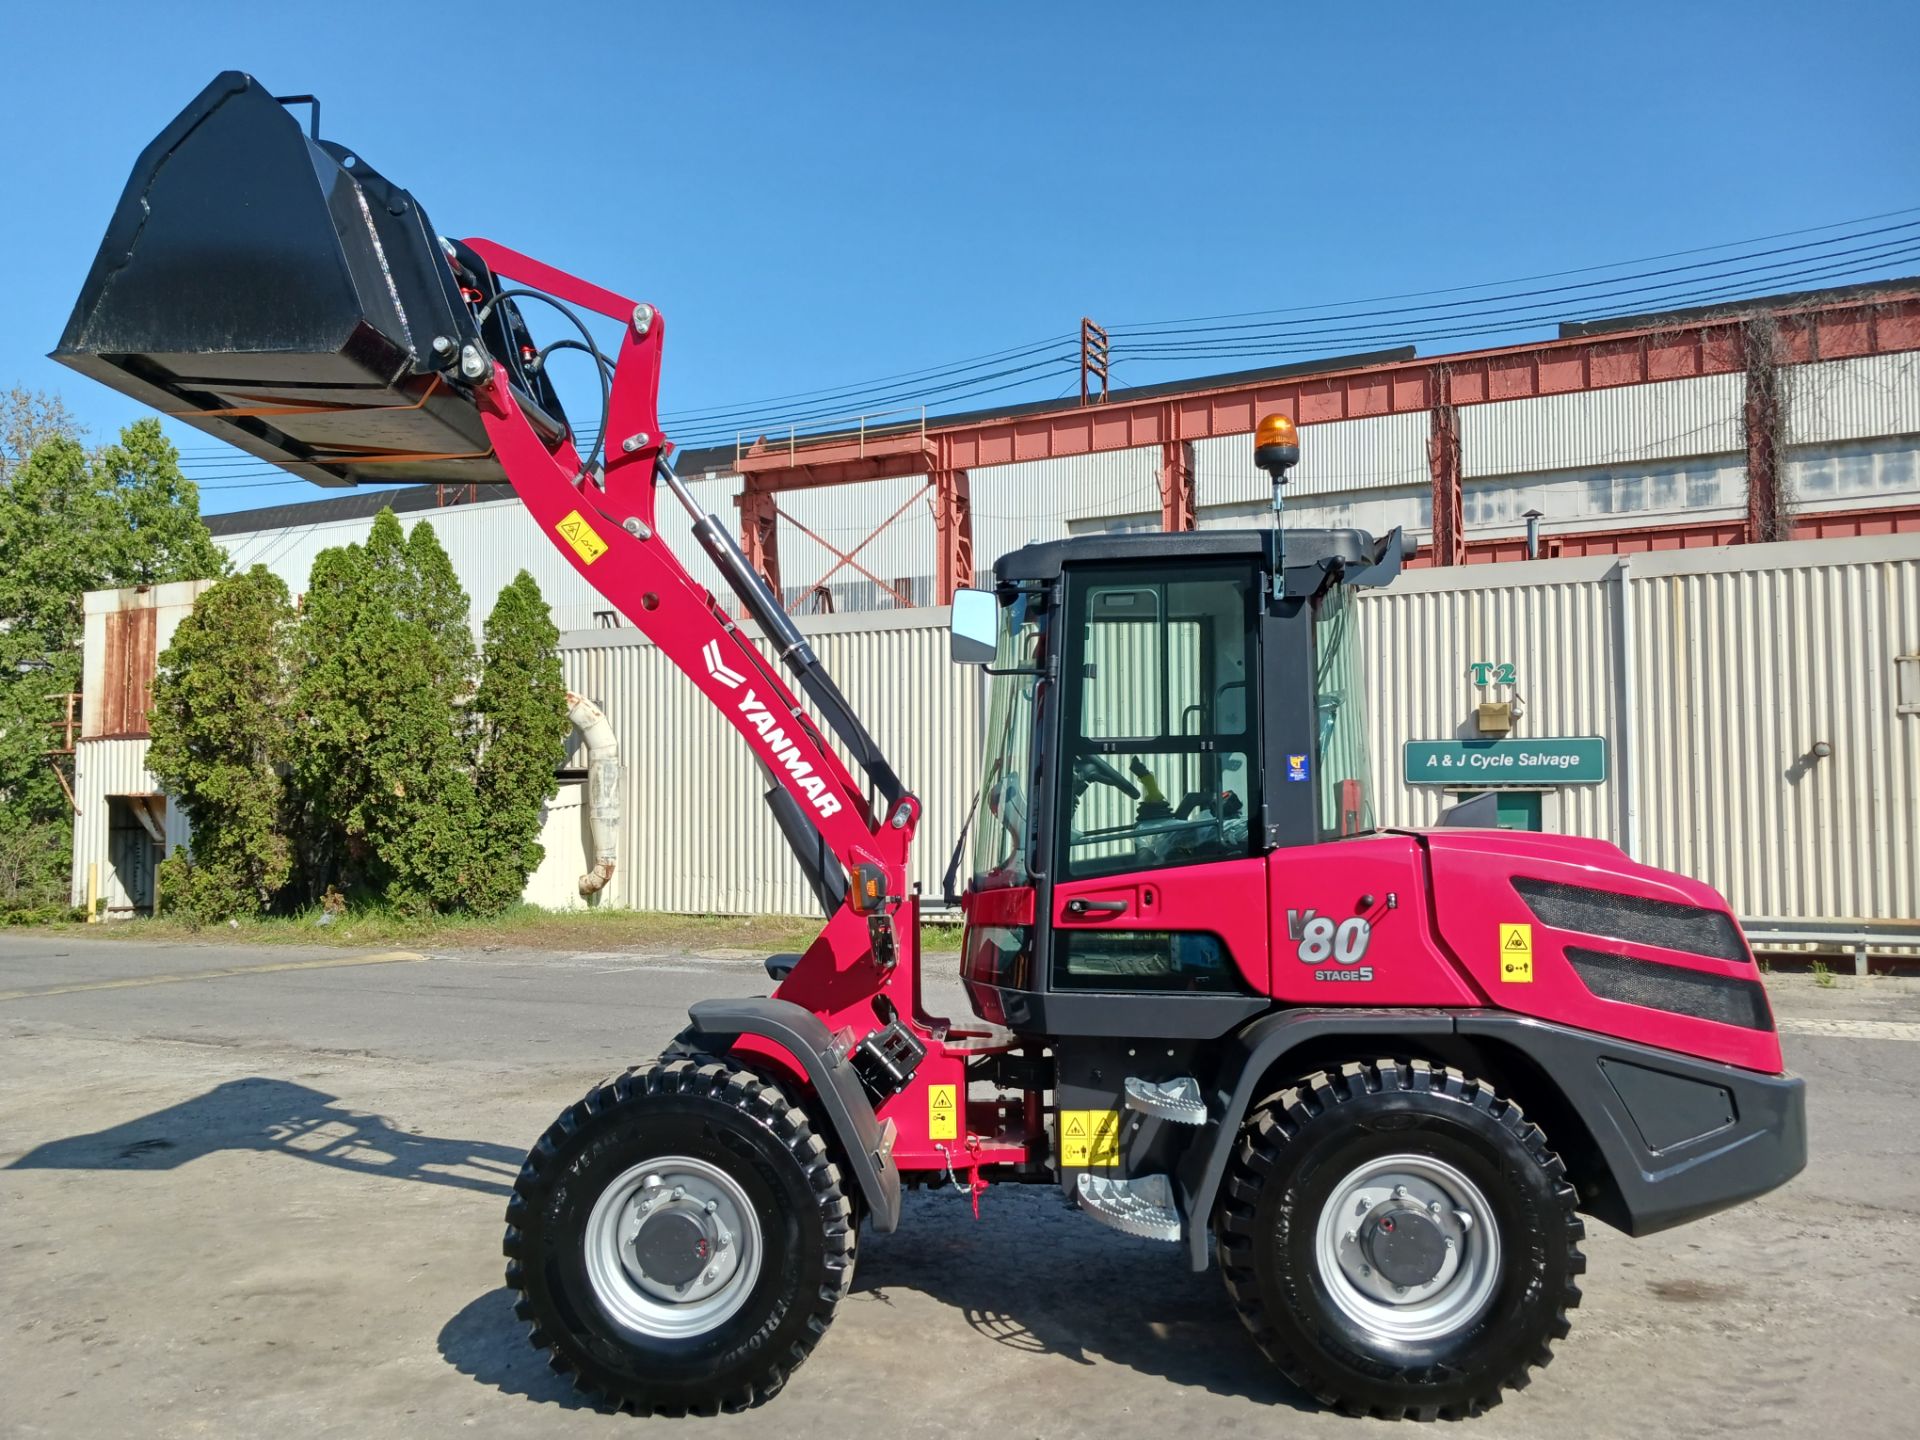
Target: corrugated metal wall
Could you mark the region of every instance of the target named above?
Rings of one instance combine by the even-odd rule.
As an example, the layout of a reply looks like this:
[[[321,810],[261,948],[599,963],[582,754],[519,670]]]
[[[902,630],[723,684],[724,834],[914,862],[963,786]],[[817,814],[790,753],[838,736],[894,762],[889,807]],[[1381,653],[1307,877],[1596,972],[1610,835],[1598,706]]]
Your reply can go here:
[[[1794,443],[1817,443],[1920,434],[1920,351],[1891,354],[1787,367],[1788,433]]]
[[[161,786],[146,768],[147,738],[82,739],[76,743],[74,789],[78,813],[75,818],[70,902],[80,906],[86,899],[88,864],[99,866],[100,891],[110,910],[120,910],[131,903],[131,898],[118,880],[111,859],[109,797],[159,793]],[[164,826],[167,853],[186,843],[190,829],[182,807],[168,800]]]
[[[1619,688],[1615,666],[1618,588],[1609,578],[1615,567],[1611,559],[1552,561],[1405,572],[1387,590],[1363,594],[1361,608],[1367,663],[1373,678],[1371,734],[1376,819],[1385,826],[1426,826],[1455,798],[1437,787],[1403,783],[1402,752],[1406,740],[1476,738],[1475,707],[1481,700],[1519,700],[1525,712],[1516,733],[1531,736],[1615,736]],[[1565,787],[1554,827],[1566,833],[1618,840],[1622,813],[1613,779],[1598,786]],[[1469,666],[1478,661],[1516,665],[1517,685],[1480,690],[1473,685]]]
[[[573,634],[563,640],[562,659],[569,688],[600,703],[619,737],[625,773],[621,859],[609,901],[636,908],[692,912],[810,914],[816,906],[761,797],[768,787],[745,745],[695,687],[636,631]],[[805,617],[798,624],[924,807],[915,875],[928,896],[937,896],[948,853],[965,817],[983,744],[984,680],[978,668],[952,666],[946,655],[946,609],[928,609],[857,617]]]
[[[1683,566],[1667,556],[1633,557],[1631,604],[1639,686],[1633,724],[1635,755],[1646,758],[1632,779],[1642,860],[1702,877],[1723,890],[1743,917],[1920,918],[1920,716],[1897,714],[1894,657],[1920,651],[1920,536],[1759,547],[1706,554]],[[1820,741],[1833,747],[1830,758],[1813,755]]]
[[[1742,449],[1741,422],[1745,377],[1726,374],[1460,407],[1462,473],[1467,478],[1609,465],[1615,462],[1718,454]]]
[[[1375,812],[1382,824],[1428,825],[1446,802],[1442,791],[1402,783],[1404,741],[1474,735],[1472,661],[1513,662],[1518,684],[1484,696],[1521,700],[1520,736],[1606,735],[1611,776],[1603,785],[1562,787],[1549,827],[1629,844],[1637,857],[1716,884],[1744,916],[1808,918],[1920,918],[1920,714],[1898,714],[1895,657],[1920,653],[1920,535],[1407,572],[1360,603],[1369,675]],[[568,686],[602,703],[619,736],[627,772],[621,861],[609,901],[640,909],[811,914],[812,900],[760,799],[764,784],[745,746],[692,686],[636,631],[570,633],[561,650]],[[983,738],[985,677],[947,662],[944,609],[802,619],[802,628],[925,806],[915,877],[933,897],[974,788]],[[84,897],[87,862],[99,862],[108,884],[108,796],[153,793],[144,739],[82,740],[77,754],[74,900]],[[169,805],[169,844],[185,841],[185,816]]]
[[[1289,475],[1288,498],[1377,489],[1426,482],[1429,476],[1427,453],[1430,418],[1426,411],[1300,426],[1301,460]],[[1252,436],[1228,435],[1195,442],[1196,505],[1204,507],[1270,499],[1270,481],[1252,465]]]
[[[1514,662],[1525,714],[1515,733],[1526,736],[1608,735],[1610,776],[1604,785],[1562,787],[1550,828],[1613,840],[1649,863],[1696,876],[1720,888],[1743,917],[1920,919],[1920,716],[1897,713],[1895,657],[1920,652],[1920,536],[1890,537],[1410,572],[1363,603],[1374,689],[1376,809],[1384,824],[1430,824],[1448,800],[1439,788],[1403,784],[1400,749],[1407,739],[1469,738],[1478,699],[1466,667],[1475,661]],[[1822,740],[1833,748],[1827,759],[1812,754]],[[1511,698],[1494,686],[1484,698]]]

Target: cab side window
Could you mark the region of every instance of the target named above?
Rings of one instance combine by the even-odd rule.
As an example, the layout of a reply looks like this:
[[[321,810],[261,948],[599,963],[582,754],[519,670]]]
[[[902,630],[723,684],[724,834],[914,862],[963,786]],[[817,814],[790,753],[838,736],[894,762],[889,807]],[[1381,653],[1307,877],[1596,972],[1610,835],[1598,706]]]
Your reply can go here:
[[[1144,582],[1118,569],[1077,573],[1071,594],[1066,663],[1067,746],[1060,772],[1064,875],[1076,878],[1234,858],[1252,853],[1251,822],[1259,806],[1250,636],[1256,605],[1253,569],[1241,564],[1194,565],[1180,580]]]

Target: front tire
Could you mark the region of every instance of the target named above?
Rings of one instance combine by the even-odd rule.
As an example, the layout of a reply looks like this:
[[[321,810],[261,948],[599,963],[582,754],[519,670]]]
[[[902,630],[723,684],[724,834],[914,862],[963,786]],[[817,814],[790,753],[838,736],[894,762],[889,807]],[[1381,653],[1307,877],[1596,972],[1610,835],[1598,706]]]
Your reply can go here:
[[[1288,1378],[1331,1407],[1384,1418],[1459,1418],[1485,1411],[1551,1359],[1551,1343],[1569,1333],[1568,1311],[1578,1305],[1584,1229],[1561,1161],[1516,1105],[1456,1070],[1385,1060],[1312,1075],[1255,1107],[1242,1129],[1213,1221],[1228,1293],[1261,1349]]]
[[[506,1231],[507,1278],[532,1342],[581,1391],[610,1406],[644,1414],[711,1414],[745,1409],[774,1395],[823,1334],[851,1281],[856,1246],[852,1209],[824,1142],[779,1088],[725,1060],[697,1055],[665,1057],[602,1084],[561,1115],[536,1144],[517,1179]]]

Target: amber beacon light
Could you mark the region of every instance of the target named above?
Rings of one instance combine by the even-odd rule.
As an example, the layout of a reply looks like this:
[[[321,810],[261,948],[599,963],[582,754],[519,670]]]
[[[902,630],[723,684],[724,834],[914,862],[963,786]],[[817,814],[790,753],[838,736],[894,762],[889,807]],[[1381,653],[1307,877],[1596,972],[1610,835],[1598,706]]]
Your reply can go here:
[[[1297,427],[1291,418],[1281,413],[1263,417],[1256,428],[1254,457],[1256,466],[1268,473],[1276,485],[1284,483],[1287,470],[1298,462],[1300,453]]]

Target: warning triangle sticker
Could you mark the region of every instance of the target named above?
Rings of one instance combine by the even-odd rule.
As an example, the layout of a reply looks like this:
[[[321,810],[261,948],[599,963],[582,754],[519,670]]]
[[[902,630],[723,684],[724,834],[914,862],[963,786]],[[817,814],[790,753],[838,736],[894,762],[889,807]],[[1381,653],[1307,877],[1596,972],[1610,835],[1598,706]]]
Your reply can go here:
[[[1070,1136],[1083,1136],[1086,1132],[1084,1121],[1078,1115],[1068,1118],[1065,1133]]]
[[[945,1090],[936,1088],[931,1097],[931,1108],[936,1110],[953,1108],[955,1102],[952,1094]]]
[[[1520,929],[1516,928],[1509,932],[1504,948],[1510,951],[1523,951],[1531,948],[1528,939]]]

